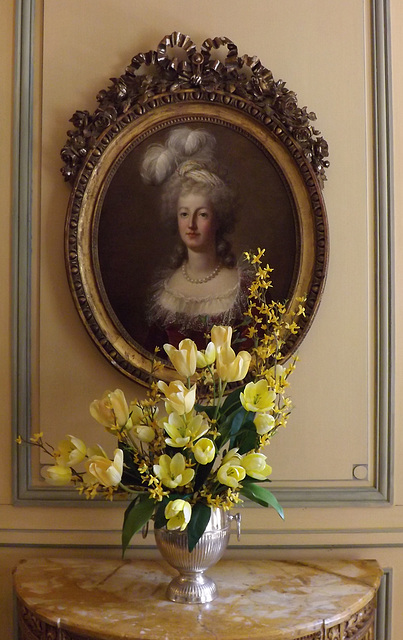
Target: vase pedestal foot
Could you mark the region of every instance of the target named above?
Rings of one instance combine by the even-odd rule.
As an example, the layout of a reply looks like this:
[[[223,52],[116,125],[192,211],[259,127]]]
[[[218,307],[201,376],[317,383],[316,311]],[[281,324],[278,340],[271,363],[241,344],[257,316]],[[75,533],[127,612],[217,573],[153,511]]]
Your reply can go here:
[[[173,602],[193,604],[198,604],[211,602],[217,595],[217,588],[213,580],[200,572],[195,573],[182,574],[174,578],[169,585],[167,591],[167,597]]]
[[[240,526],[240,513],[232,516],[221,508],[212,508],[209,520],[204,532],[200,537],[193,549],[189,551],[188,531],[170,530],[165,527],[154,528],[156,544],[163,558],[180,574],[170,582],[167,591],[167,598],[176,603],[199,604],[211,602],[217,595],[217,588],[213,580],[203,573],[218,562],[224,553],[230,537],[230,524],[233,519],[237,522],[238,534]]]

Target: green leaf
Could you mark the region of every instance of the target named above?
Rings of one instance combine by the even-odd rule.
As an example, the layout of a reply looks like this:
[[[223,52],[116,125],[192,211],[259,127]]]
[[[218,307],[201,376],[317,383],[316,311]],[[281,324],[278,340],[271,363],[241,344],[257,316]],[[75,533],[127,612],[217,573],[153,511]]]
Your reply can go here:
[[[256,431],[255,424],[249,420],[244,423],[242,427],[236,435],[231,440],[230,444],[231,448],[237,446],[241,455],[253,450],[258,446],[259,440],[259,436]]]
[[[213,461],[205,465],[199,464],[195,477],[194,482],[194,492],[198,492],[206,480],[214,464],[215,460],[214,458]]]
[[[268,507],[270,506],[276,510],[280,517],[284,519],[284,515],[283,510],[281,506],[273,494],[269,490],[264,487],[257,485],[252,482],[244,482],[242,488],[240,492],[243,496],[257,503],[262,506]]]
[[[240,402],[239,398],[240,394],[244,389],[245,385],[239,387],[229,394],[226,398],[222,406],[220,411],[223,415],[227,414],[232,413],[232,411],[240,406]]]
[[[231,414],[231,429],[230,434],[233,438],[239,431],[243,425],[245,420],[248,413],[243,407],[241,407]]]
[[[211,419],[213,419],[215,414],[216,408],[215,406],[211,406],[211,405],[206,406],[196,403],[194,406],[195,410],[199,413],[205,412],[207,416]]]
[[[155,502],[150,498],[148,494],[142,494],[131,502],[125,512],[122,530],[122,554],[123,556],[130,541],[134,534],[138,532],[148,521],[152,515],[155,507]]]
[[[124,462],[122,480],[123,484],[128,484],[143,485],[143,479],[141,475],[138,471],[137,467],[134,463],[133,458],[133,452],[126,446],[120,442],[119,447],[123,452],[123,460]]]
[[[242,425],[242,423],[247,413],[243,407],[239,407],[230,414],[226,416],[225,420],[217,425],[220,435],[216,441],[216,446],[218,450],[229,440],[231,439],[232,435],[235,435]]]
[[[166,506],[170,499],[166,496],[164,496],[161,502],[158,503],[155,513],[154,522],[154,527],[158,529],[163,527],[166,525],[167,521],[164,514]]]
[[[187,527],[188,543],[188,549],[191,553],[204,532],[211,516],[211,508],[204,504],[199,502],[197,502],[192,508],[192,514],[191,519]]]

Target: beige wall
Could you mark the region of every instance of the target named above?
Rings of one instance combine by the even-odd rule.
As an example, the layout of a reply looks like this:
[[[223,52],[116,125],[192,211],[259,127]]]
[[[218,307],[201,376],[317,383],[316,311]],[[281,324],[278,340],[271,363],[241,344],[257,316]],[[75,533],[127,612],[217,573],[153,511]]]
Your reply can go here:
[[[369,60],[369,3],[358,0],[255,0],[252,12],[239,0],[230,2],[162,1],[111,0],[47,0],[37,3],[35,62],[35,105],[33,224],[33,350],[34,356],[33,425],[55,436],[85,428],[95,436],[87,420],[88,402],[107,388],[122,387],[130,397],[141,392],[107,364],[88,338],[73,307],[64,272],[63,251],[63,225],[69,190],[59,174],[59,150],[64,142],[69,117],[78,108],[94,110],[96,92],[107,86],[109,77],[120,75],[133,55],[156,46],[162,36],[178,29],[188,34],[200,45],[204,38],[227,34],[238,45],[240,54],[256,55],[299,96],[299,104],[317,112],[318,126],[330,145],[331,163],[324,193],[329,217],[331,253],[328,281],[319,314],[299,353],[301,358],[292,387],[296,407],[289,428],[276,439],[269,451],[278,486],[352,487],[351,464],[365,462],[370,468],[369,487],[374,482],[373,301],[373,207],[371,151],[371,80]],[[0,309],[0,379],[3,398],[0,497],[0,583],[6,585],[0,603],[0,621],[7,640],[12,637],[11,594],[11,569],[22,558],[40,555],[97,555],[118,553],[121,512],[119,508],[58,508],[46,506],[13,506],[11,480],[11,272],[12,172],[13,46],[14,10],[12,1],[0,3],[1,33],[0,77],[4,78],[0,124],[3,165],[0,174],[1,209],[0,224],[0,280],[3,294]],[[393,568],[392,640],[399,640],[400,613],[398,604],[403,596],[403,473],[399,462],[403,449],[403,437],[399,426],[403,413],[402,400],[396,393],[394,506],[287,508],[284,524],[269,511],[249,508],[243,510],[243,535],[238,553],[280,558],[326,556],[356,558],[375,557],[384,568]],[[401,119],[403,89],[400,70],[403,9],[399,0],[391,0],[395,175],[403,170]],[[397,249],[395,262],[396,310],[396,390],[402,383],[401,309],[403,302],[399,277],[402,259]],[[401,181],[395,181],[395,247],[403,246],[403,230],[399,215],[403,200]],[[139,547],[130,554],[155,553]]]

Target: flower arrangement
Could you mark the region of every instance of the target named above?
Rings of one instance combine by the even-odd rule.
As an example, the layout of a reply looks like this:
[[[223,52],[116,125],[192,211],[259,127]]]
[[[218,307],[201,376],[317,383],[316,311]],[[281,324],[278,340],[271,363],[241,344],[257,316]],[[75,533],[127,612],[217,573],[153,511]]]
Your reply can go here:
[[[217,507],[228,510],[246,498],[266,507],[272,506],[282,518],[284,513],[275,496],[261,483],[268,480],[272,470],[263,451],[280,427],[285,426],[291,409],[291,401],[287,395],[288,377],[295,367],[295,357],[288,366],[281,365],[281,348],[288,333],[298,332],[297,316],[304,314],[303,299],[297,312],[290,315],[283,303],[266,301],[266,290],[272,286],[269,266],[262,266],[263,249],[244,255],[254,270],[254,278],[250,286],[245,320],[236,334],[230,326],[214,326],[207,338],[206,348],[200,352],[192,340],[184,339],[177,348],[167,343],[164,348],[180,379],[167,383],[157,379],[160,362],[154,357],[152,368],[153,381],[145,400],[133,400],[129,404],[121,390],[109,391],[90,404],[90,414],[118,441],[112,460],[100,446],[90,448],[79,438],[69,435],[54,448],[43,440],[43,433],[34,434],[30,441],[54,458],[54,464],[45,469],[45,480],[53,485],[66,485],[72,483],[89,499],[100,493],[109,499],[125,496],[131,500],[125,512],[122,530],[122,548],[124,553],[132,537],[152,519],[156,528],[187,531],[189,552],[193,550],[204,531],[210,518],[212,508]],[[236,351],[232,348],[236,341],[242,346],[250,345],[248,349]],[[243,383],[231,390],[231,383]]]

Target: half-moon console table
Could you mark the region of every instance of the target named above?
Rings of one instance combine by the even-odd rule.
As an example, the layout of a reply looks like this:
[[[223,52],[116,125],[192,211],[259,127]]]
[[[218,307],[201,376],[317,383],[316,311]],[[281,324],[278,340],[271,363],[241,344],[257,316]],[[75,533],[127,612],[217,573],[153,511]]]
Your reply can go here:
[[[297,562],[257,560],[224,560],[208,571],[217,583],[219,595],[211,604],[189,605],[172,603],[165,598],[165,590],[175,571],[162,561],[142,560],[125,561],[90,559],[36,559],[21,562],[14,571],[15,591],[18,603],[19,640],[180,640],[374,640],[374,618],[376,607],[376,595],[383,572],[374,560]]]

